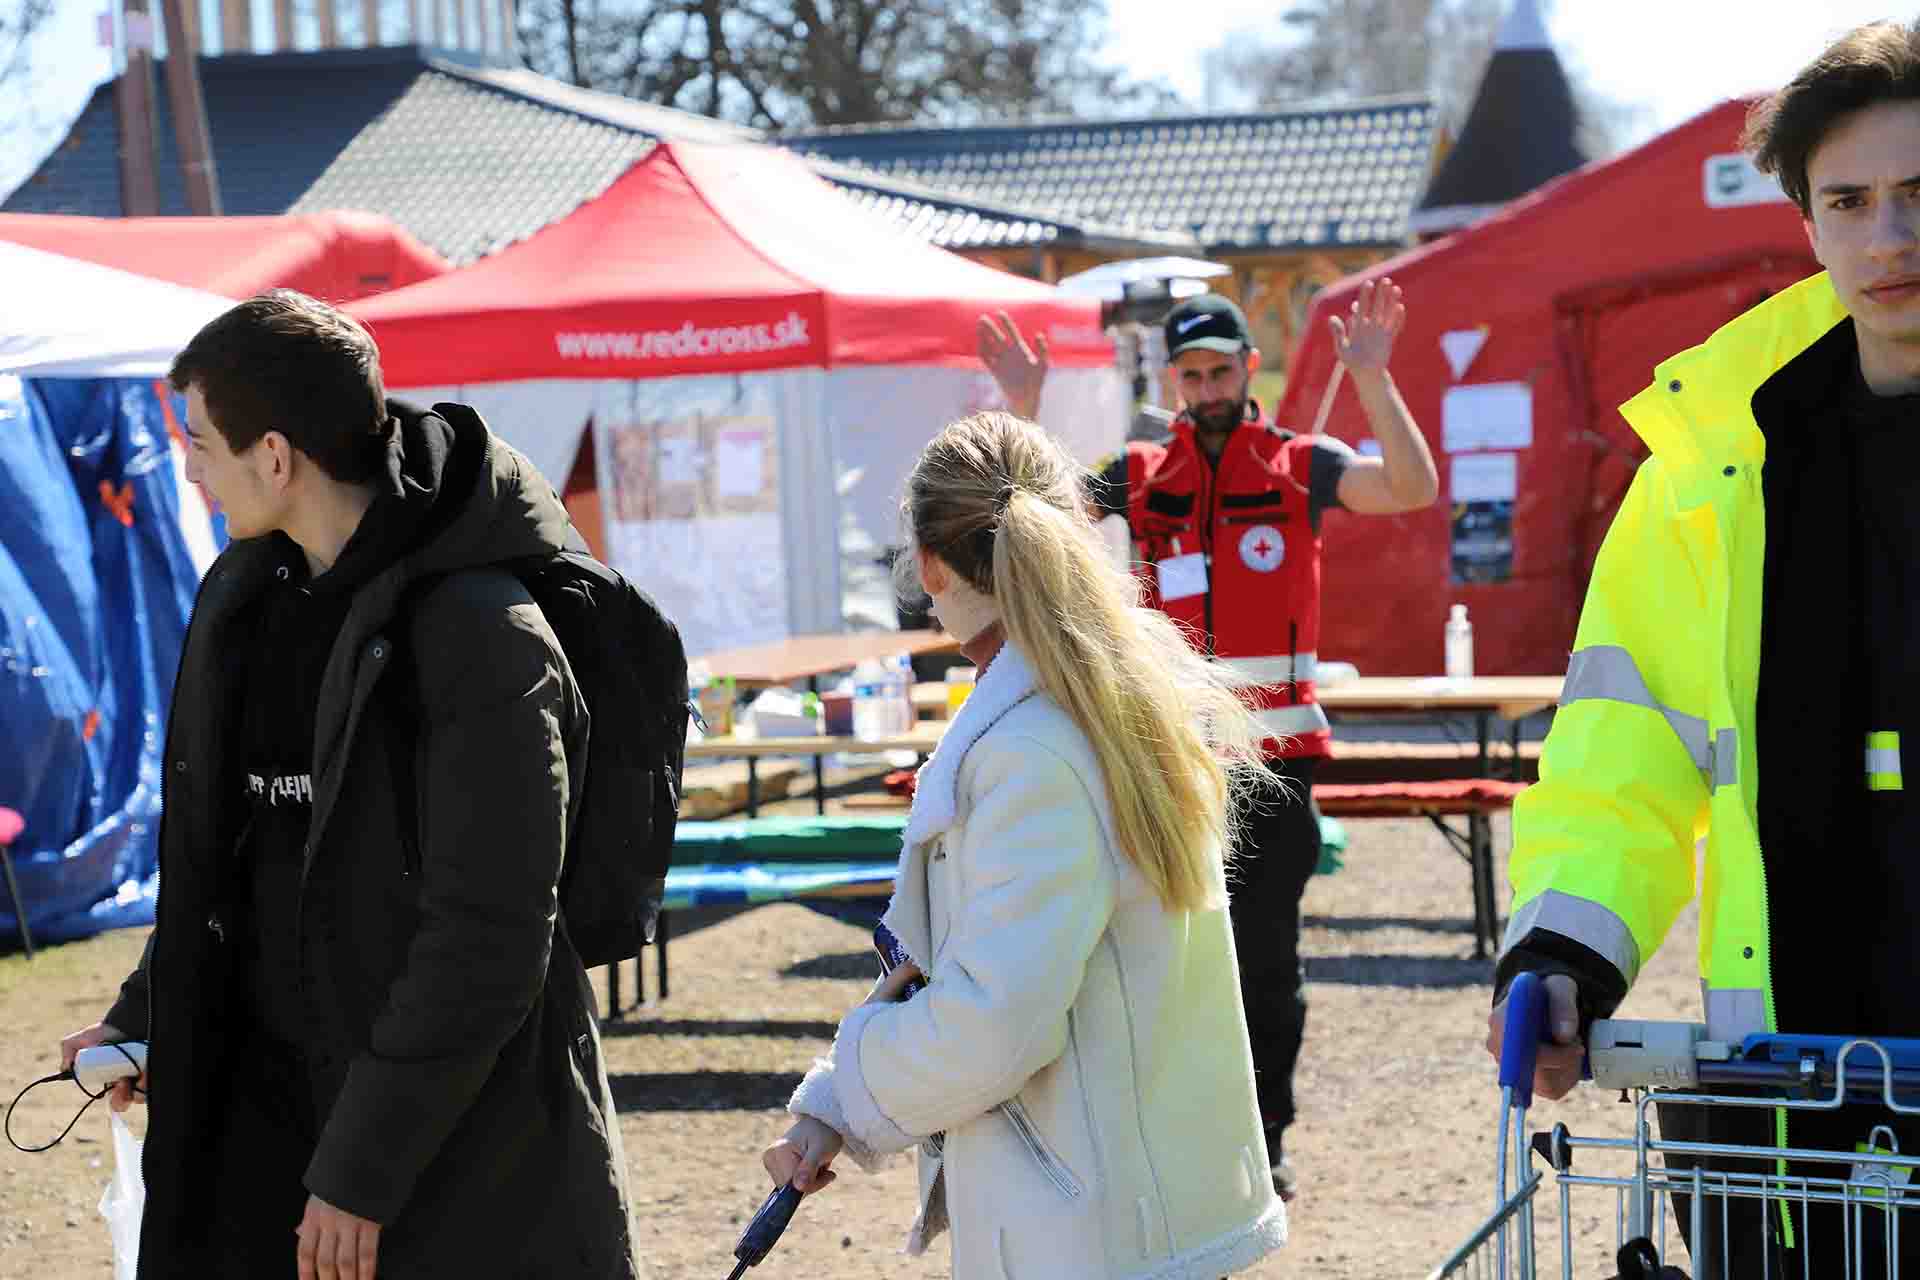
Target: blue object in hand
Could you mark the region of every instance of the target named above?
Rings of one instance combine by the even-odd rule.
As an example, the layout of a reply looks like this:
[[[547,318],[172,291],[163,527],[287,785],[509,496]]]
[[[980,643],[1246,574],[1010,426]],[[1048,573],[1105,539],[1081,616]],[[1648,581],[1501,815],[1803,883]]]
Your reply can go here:
[[[888,973],[901,964],[910,963],[910,958],[899,941],[882,921],[874,930],[874,944],[881,960],[883,974]],[[907,1000],[927,985],[924,977],[909,982],[903,990],[900,999]]]

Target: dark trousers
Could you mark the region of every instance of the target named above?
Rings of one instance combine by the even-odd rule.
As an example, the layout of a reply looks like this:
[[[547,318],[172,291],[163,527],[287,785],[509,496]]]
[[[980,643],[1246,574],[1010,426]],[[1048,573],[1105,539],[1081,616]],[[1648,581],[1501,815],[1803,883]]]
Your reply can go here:
[[[1304,967],[1299,954],[1302,897],[1319,861],[1321,843],[1318,811],[1310,796],[1317,758],[1275,761],[1275,771],[1287,782],[1284,790],[1268,782],[1243,800],[1240,832],[1230,877],[1232,922],[1255,1072],[1258,1102],[1267,1128],[1274,1133],[1292,1123],[1296,1115],[1292,1081],[1304,1034],[1307,1011]]]
[[[1695,1280],[1743,1280],[1747,1277],[1848,1276],[1866,1280],[1897,1273],[1920,1274],[1920,1211],[1900,1210],[1897,1270],[1888,1267],[1887,1212],[1872,1206],[1844,1211],[1839,1205],[1800,1205],[1787,1193],[1794,1245],[1787,1247],[1778,1198],[1762,1207],[1760,1200],[1725,1197],[1710,1190],[1702,1198],[1702,1233],[1693,1239],[1691,1195],[1674,1195],[1671,1211],[1688,1248]],[[1774,1109],[1656,1105],[1662,1139],[1760,1148],[1777,1145]],[[1889,1123],[1888,1112],[1876,1106],[1850,1106],[1835,1112],[1791,1112],[1788,1120],[1788,1144],[1799,1149],[1845,1152],[1866,1141],[1875,1125]],[[1775,1162],[1669,1154],[1664,1159],[1674,1179],[1688,1177],[1697,1163],[1704,1170],[1720,1169],[1730,1174],[1776,1174]],[[1848,1177],[1848,1166],[1822,1162],[1789,1165],[1789,1176],[1828,1179]],[[1920,1125],[1904,1117],[1894,1124],[1902,1154],[1914,1153]]]

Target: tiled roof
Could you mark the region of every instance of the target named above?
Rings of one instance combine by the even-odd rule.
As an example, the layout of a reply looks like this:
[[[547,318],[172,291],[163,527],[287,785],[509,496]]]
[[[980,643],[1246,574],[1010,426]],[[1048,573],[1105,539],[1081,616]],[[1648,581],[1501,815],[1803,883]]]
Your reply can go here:
[[[1427,182],[1436,114],[1425,99],[1397,98],[1343,106],[1278,112],[935,129],[854,127],[778,138],[791,148],[866,170],[878,180],[910,179],[971,199],[1062,210],[1071,215],[1190,234],[1210,252],[1280,247],[1385,246],[1405,241],[1407,215]]]
[[[417,50],[386,49],[315,54],[243,55],[201,58],[199,65],[225,214],[277,214],[287,212],[350,141],[406,91],[423,68]],[[7,212],[121,216],[118,130],[112,81],[98,88],[63,141],[0,207]],[[155,72],[160,214],[189,214],[162,67]]]
[[[884,177],[809,155],[810,167],[857,203],[898,221],[933,244],[955,250],[1033,247],[1075,247],[1129,254],[1143,252],[1191,252],[1199,246],[1185,233],[1112,225],[1097,219],[1050,210],[1014,207],[962,196],[896,177]]]
[[[396,48],[202,58],[200,65],[224,212],[242,214],[362,209],[387,215],[452,262],[466,263],[524,238],[601,193],[660,139],[718,142],[762,139],[756,130],[558,82],[526,70],[494,67],[443,50]],[[1113,219],[941,189],[808,157],[813,168],[856,201],[892,214],[936,243],[950,248],[1082,246],[1122,253],[1191,251],[1195,246],[1185,234],[1146,231]],[[119,216],[121,204],[112,84],[98,90],[65,141],[1,207],[4,211]],[[188,213],[164,91],[159,94],[161,213]]]
[[[499,88],[465,69],[439,64],[425,67],[387,112],[361,130],[292,206],[292,213],[341,208],[373,210],[393,219],[455,264],[470,262],[524,238],[598,195],[655,145],[655,137]]]

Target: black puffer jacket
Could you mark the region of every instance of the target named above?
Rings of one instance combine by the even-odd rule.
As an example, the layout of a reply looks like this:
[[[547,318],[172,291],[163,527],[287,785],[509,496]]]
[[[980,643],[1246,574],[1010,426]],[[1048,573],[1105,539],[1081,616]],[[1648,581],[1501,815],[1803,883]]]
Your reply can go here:
[[[313,812],[291,932],[319,1138],[304,1184],[327,1202],[382,1224],[381,1275],[637,1277],[620,1138],[584,970],[557,920],[557,883],[587,743],[587,715],[557,642],[528,595],[501,562],[560,549],[571,533],[563,506],[532,466],[469,416],[459,425],[396,404],[407,489],[433,511],[413,549],[357,588],[321,680],[312,762]],[[169,726],[158,923],[145,956],[107,1020],[149,1040],[152,1084],[141,1275],[168,1276],[212,1222],[205,1137],[222,1102],[212,1085],[230,1033],[233,950],[220,919],[243,808],[233,786],[234,618],[299,551],[277,535],[233,544],[208,572],[187,635]],[[409,740],[384,704],[397,663],[410,680],[419,840],[402,841],[391,748]],[[438,575],[423,591],[406,590],[420,575]]]

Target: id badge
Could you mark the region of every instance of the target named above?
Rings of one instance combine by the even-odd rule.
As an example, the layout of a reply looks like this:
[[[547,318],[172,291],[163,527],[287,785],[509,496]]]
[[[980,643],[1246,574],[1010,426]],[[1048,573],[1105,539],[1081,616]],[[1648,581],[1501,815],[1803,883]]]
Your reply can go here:
[[[1163,601],[1171,601],[1205,593],[1208,589],[1206,555],[1200,552],[1176,556],[1157,562],[1156,566],[1159,595]]]

